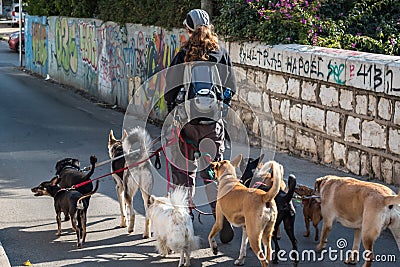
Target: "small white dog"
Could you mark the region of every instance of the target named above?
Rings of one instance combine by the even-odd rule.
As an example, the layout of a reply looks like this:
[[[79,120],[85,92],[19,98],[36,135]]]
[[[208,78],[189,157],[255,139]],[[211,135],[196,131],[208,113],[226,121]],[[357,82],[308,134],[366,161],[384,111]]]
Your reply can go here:
[[[190,266],[190,255],[192,251],[198,248],[199,244],[199,237],[195,236],[192,222],[188,207],[188,191],[183,187],[176,187],[176,189],[166,197],[156,197],[152,195],[150,198],[150,205],[148,209],[148,214],[152,222],[152,229],[157,242],[156,246],[159,253],[164,257],[172,251],[180,253],[179,266]]]

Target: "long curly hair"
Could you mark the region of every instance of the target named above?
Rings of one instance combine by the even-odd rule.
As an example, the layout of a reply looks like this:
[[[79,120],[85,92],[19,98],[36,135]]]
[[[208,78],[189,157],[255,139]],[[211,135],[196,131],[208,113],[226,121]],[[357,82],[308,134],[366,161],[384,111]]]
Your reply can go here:
[[[207,61],[209,57],[208,54],[211,51],[215,51],[219,49],[218,40],[217,36],[213,30],[212,24],[210,27],[204,26],[197,27],[187,42],[182,47],[186,49],[185,62],[198,61]]]

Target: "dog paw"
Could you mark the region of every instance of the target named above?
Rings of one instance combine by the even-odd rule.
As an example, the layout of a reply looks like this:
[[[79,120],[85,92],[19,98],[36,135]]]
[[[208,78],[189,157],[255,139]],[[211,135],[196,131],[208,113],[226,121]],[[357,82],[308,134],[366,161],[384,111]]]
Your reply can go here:
[[[218,250],[217,247],[213,247],[211,248],[213,255],[217,255],[218,254]]]
[[[347,258],[344,262],[345,264],[352,265],[356,265],[357,264],[357,260],[351,257]]]
[[[310,233],[308,232],[307,232],[302,235],[305,237],[309,237]]]
[[[325,247],[325,243],[320,244],[322,243],[318,244],[316,248],[317,252],[321,252]]]
[[[242,259],[238,259],[234,261],[234,265],[241,266],[245,265],[244,264],[244,260],[245,262],[244,258]]]
[[[142,237],[144,239],[148,239],[152,237],[148,234],[143,234]]]
[[[97,157],[93,155],[90,157],[90,162],[91,164],[95,164],[97,161]]]

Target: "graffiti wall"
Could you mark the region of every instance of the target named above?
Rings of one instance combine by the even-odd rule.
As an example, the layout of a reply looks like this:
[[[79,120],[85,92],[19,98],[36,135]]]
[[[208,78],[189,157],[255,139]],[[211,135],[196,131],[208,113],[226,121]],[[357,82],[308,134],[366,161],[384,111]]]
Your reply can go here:
[[[25,51],[26,65],[34,72],[45,76],[48,72],[48,39],[47,35],[48,31],[47,18],[45,17],[32,17],[27,23],[25,27],[25,42],[27,43],[29,39],[31,45],[25,45]]]
[[[86,90],[108,102],[126,108],[136,89],[156,73],[168,66],[181,45],[186,40],[187,36],[184,30],[180,29],[168,31],[158,27],[147,27],[131,24],[124,27],[112,22],[103,22],[99,20],[61,17],[40,17],[28,16],[26,30],[26,46],[27,68],[44,76],[48,75],[53,79],[65,84]],[[137,99],[141,105],[147,107],[154,106],[153,100],[162,96],[164,83],[163,79],[159,77],[153,77],[154,81],[147,83],[146,92],[141,99]],[[153,115],[159,118],[165,114],[166,108],[162,101],[158,101],[153,111]]]

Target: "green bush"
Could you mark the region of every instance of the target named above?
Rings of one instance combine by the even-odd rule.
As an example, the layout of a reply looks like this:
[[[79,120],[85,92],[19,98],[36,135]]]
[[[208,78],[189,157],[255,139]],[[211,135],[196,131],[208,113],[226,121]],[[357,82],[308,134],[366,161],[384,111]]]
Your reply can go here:
[[[271,44],[293,43],[354,50],[392,55],[400,55],[400,0],[250,0],[213,0],[213,20],[217,34],[229,40],[240,41],[259,41]],[[58,15],[76,17],[96,18],[106,21],[113,21],[121,24],[130,23],[139,23],[145,25],[155,25],[170,29],[174,27],[182,27],[182,22],[188,11],[194,8],[200,8],[201,0],[175,0],[166,1],[152,0],[122,0],[118,1],[100,0],[27,0],[28,5],[27,12],[33,15],[44,16]]]
[[[216,21],[218,33],[232,40],[257,40],[271,44],[293,43],[328,47],[394,55],[400,55],[400,0],[380,0],[376,1],[368,0],[242,0],[224,1],[218,0],[223,10]]]

